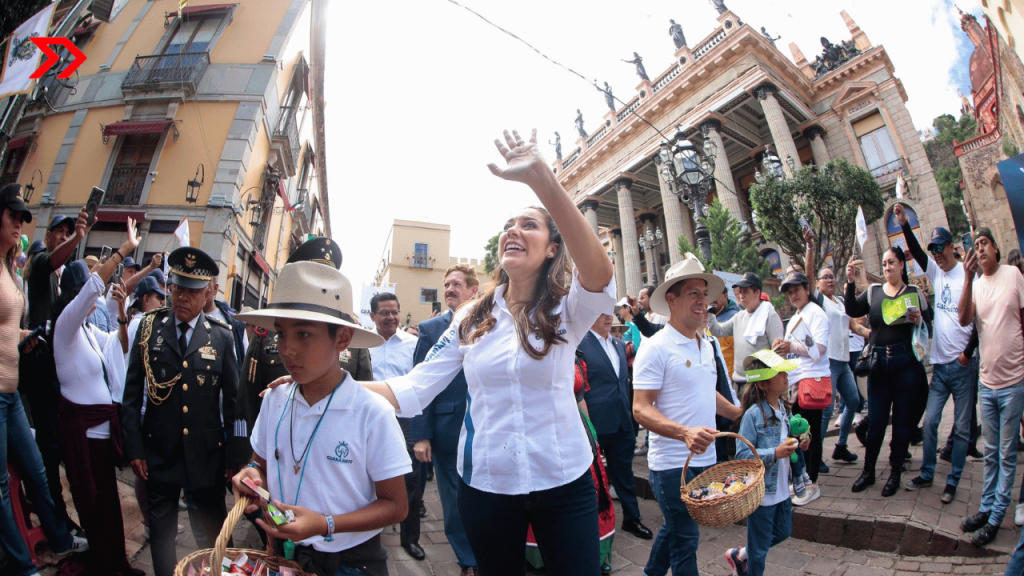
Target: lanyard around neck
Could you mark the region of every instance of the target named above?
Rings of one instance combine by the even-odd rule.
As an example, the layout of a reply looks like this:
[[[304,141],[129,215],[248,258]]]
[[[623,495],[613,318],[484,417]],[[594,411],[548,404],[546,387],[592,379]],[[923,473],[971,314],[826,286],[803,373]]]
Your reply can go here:
[[[288,411],[289,404],[293,402],[295,394],[300,385],[296,383],[284,406],[275,431],[275,459],[277,462],[277,469],[278,481],[281,492],[281,501],[285,501],[285,498],[282,473],[281,474],[280,455],[278,446],[279,432],[285,415]],[[294,500],[293,505],[297,506],[306,467],[309,457],[308,453],[304,458]],[[324,409],[324,416],[329,408],[337,389],[345,382],[341,381],[333,390]],[[310,442],[311,446],[321,424],[323,420],[323,415],[313,430]],[[290,437],[290,441],[294,440]]]

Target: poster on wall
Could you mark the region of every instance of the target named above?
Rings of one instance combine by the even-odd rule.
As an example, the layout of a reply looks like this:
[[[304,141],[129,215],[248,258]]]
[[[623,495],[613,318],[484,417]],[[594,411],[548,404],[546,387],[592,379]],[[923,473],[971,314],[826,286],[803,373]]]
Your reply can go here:
[[[1024,246],[1024,154],[999,162],[997,165],[1005,190],[1017,234],[1018,246]]]
[[[390,293],[395,293],[396,285],[395,283],[379,285],[363,284],[360,302],[359,321],[362,326],[372,328],[375,326],[370,317],[371,310],[370,307],[370,302],[373,297],[379,293],[385,292]]]

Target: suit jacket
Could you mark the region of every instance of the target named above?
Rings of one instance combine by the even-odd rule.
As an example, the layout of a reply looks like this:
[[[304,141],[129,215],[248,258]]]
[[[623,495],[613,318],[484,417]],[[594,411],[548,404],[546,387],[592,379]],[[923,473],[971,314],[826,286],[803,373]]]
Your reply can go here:
[[[427,439],[431,441],[432,451],[452,455],[457,454],[460,436],[466,411],[468,387],[464,372],[460,371],[446,388],[424,409],[422,414],[411,419],[410,428],[410,436],[413,441]],[[418,341],[414,354],[414,365],[423,362],[429,352],[451,324],[454,313],[450,310],[443,314],[420,324]]]
[[[234,424],[238,373],[231,328],[200,313],[186,351],[180,351],[173,312],[166,307],[146,315],[130,351],[123,401],[123,441],[126,454],[130,460],[145,459],[151,479],[192,489],[210,487],[224,481],[226,426]],[[181,378],[170,387],[168,397],[159,403],[149,399],[144,420],[141,413],[143,398],[148,392],[142,354],[148,354],[150,367],[156,382],[165,383],[181,373]],[[152,322],[152,331],[147,342],[141,341],[147,322]]]
[[[235,319],[234,314],[236,313],[226,302],[214,300],[214,304],[224,315],[227,320],[234,337],[235,354],[236,359],[241,359],[245,354],[245,349],[244,342],[248,337],[246,331],[246,324],[239,320]],[[243,367],[240,361],[238,364],[239,371]]]
[[[627,380],[628,372],[624,343],[617,339],[612,339],[613,346],[619,356],[620,375],[616,376],[613,365],[601,343],[593,333],[588,331],[578,348],[587,366],[587,373],[590,389],[584,396],[590,417],[598,435],[612,434],[621,430],[632,430],[633,425],[629,392]]]

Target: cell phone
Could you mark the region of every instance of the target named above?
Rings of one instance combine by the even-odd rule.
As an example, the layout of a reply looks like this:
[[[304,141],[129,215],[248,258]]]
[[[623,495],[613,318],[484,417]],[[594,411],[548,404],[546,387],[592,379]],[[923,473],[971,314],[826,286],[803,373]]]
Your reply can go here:
[[[124,266],[123,264],[118,264],[117,268],[111,278],[111,283],[114,285],[119,285],[123,276]]]
[[[104,262],[111,257],[113,251],[111,247],[107,246],[102,246],[101,251],[99,258],[100,262]]]
[[[438,301],[436,301],[432,303],[432,312],[436,314],[440,313],[441,311],[441,303]]]
[[[93,187],[86,205],[87,217],[86,225],[91,225],[99,208],[102,204],[105,196],[105,191],[98,187]]]
[[[18,344],[18,348],[20,352],[25,352],[25,346],[31,341],[36,338],[41,338],[45,333],[44,326],[38,326],[25,338]]]
[[[912,305],[907,307],[907,313],[909,314],[918,312],[918,307]]]
[[[813,230],[805,217],[801,216],[799,219],[799,222],[803,230],[804,229],[810,229],[812,232],[812,236],[813,234]]]
[[[973,247],[973,238],[971,232],[967,232],[962,234],[961,238],[965,254],[967,254]]]

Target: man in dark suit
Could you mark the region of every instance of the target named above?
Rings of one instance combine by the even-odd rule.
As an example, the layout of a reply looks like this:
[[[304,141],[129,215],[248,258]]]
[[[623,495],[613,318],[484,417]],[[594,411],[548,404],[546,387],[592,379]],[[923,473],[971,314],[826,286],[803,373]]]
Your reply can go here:
[[[479,576],[477,564],[459,515],[456,496],[459,479],[457,468],[458,446],[466,410],[467,386],[464,373],[460,371],[445,390],[438,395],[419,416],[413,418],[411,424],[411,436],[415,440],[414,453],[419,462],[434,462],[436,479],[443,512],[445,534],[455,553],[463,576]],[[466,301],[475,297],[480,285],[473,267],[457,265],[447,269],[444,281],[444,293],[448,312],[419,324],[419,334],[414,356],[414,365],[423,362],[428,353],[450,325],[456,309]]]
[[[144,316],[130,353],[123,399],[123,442],[125,451],[136,475],[145,481],[154,572],[156,576],[171,576],[177,563],[175,547],[179,493],[186,489],[195,508],[188,510],[194,526],[201,526],[207,542],[214,542],[226,517],[225,500],[226,457],[224,423],[234,423],[238,372],[231,327],[203,314],[207,293],[219,269],[213,259],[201,250],[183,246],[170,254],[171,308],[160,308]],[[147,400],[145,420],[141,414],[144,395]]]
[[[610,336],[614,315],[602,313],[578,347],[586,364],[590,389],[584,397],[589,415],[598,436],[598,442],[607,460],[607,474],[622,504],[623,516],[622,529],[642,539],[652,539],[652,533],[642,522],[635,492],[635,480],[632,468],[635,439],[627,379],[627,360],[624,345],[621,341]]]

